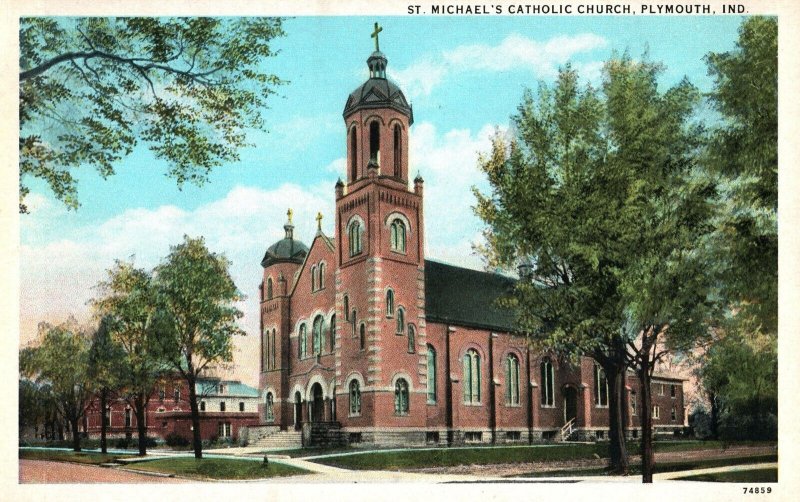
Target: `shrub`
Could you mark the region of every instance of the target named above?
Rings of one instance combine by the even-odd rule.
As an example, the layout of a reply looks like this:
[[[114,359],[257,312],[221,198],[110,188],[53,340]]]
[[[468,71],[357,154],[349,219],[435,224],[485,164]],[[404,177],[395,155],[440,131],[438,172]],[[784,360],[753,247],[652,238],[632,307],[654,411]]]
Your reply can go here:
[[[175,432],[171,432],[166,436],[165,441],[168,446],[173,447],[185,447],[190,444],[190,440],[182,435]]]

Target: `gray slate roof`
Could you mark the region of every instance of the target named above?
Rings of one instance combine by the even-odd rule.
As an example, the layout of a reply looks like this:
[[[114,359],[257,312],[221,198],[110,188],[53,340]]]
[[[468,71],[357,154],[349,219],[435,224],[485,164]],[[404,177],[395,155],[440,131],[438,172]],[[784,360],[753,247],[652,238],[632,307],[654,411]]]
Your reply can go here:
[[[512,293],[515,280],[502,275],[463,268],[434,261],[425,260],[425,298],[426,320],[470,327],[475,327],[501,331],[515,331],[515,316],[511,310],[500,308],[495,301],[502,296],[508,296]]]
[[[287,237],[271,245],[267,250],[261,262],[262,267],[266,267],[274,263],[281,262],[287,262],[302,263],[308,251],[308,247],[301,241]]]

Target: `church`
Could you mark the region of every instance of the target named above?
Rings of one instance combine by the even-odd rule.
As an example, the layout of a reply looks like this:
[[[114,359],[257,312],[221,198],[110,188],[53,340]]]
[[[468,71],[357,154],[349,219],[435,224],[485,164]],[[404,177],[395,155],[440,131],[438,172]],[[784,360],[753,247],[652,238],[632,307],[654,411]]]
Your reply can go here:
[[[425,254],[424,183],[420,176],[409,180],[409,131],[414,121],[413,110],[400,88],[386,77],[387,57],[379,50],[376,24],[374,52],[368,57],[369,78],[346,97],[343,114],[346,152],[346,181],[335,185],[335,231],[331,237],[321,231],[321,215],[317,215],[318,230],[308,246],[294,236],[291,209],[287,214],[284,238],[268,247],[262,261],[263,277],[260,287],[260,426],[251,428],[250,439],[301,435],[303,444],[448,445],[471,443],[520,443],[572,439],[605,439],[608,426],[608,389],[602,371],[589,357],[574,366],[550,354],[533,353],[523,336],[514,332],[513,313],[497,308],[496,299],[512,292],[514,278],[462,268],[428,259]],[[658,373],[653,379],[654,426],[660,435],[681,431],[684,424],[683,380]],[[628,435],[638,436],[638,380],[630,373],[626,385]]]

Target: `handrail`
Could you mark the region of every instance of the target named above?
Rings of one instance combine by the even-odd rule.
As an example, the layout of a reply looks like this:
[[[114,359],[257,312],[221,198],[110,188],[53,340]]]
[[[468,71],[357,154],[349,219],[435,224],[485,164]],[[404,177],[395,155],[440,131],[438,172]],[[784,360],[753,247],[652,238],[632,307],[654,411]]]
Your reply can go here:
[[[573,426],[577,418],[574,417],[568,421],[561,429],[560,433],[562,442],[564,441],[572,435],[573,431]]]

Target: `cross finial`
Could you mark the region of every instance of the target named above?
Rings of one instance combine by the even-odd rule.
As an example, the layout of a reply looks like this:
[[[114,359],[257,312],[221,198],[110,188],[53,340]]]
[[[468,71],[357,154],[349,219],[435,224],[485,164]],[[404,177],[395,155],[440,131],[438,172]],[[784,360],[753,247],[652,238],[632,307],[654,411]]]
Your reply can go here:
[[[379,52],[379,42],[378,35],[383,29],[376,21],[374,25],[374,30],[372,34],[371,33],[371,38],[375,38],[375,50]]]
[[[293,212],[291,208],[289,208],[287,212],[288,223],[291,224],[292,224],[292,220]]]
[[[321,224],[323,217],[322,213],[320,212],[319,211],[316,217],[316,218],[318,225],[318,231],[321,231]]]

